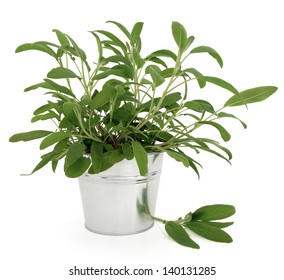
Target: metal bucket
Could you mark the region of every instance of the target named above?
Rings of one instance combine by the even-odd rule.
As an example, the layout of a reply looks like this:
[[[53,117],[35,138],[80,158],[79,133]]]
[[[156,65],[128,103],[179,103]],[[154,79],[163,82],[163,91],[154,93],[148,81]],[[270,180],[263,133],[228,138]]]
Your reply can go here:
[[[85,225],[87,229],[93,232],[108,235],[126,235],[139,233],[150,229],[154,223],[152,216],[154,216],[158,191],[163,155],[162,153],[148,153],[148,173],[145,177],[140,175],[135,159],[131,160],[124,160],[116,164],[109,169],[96,175],[85,174],[79,177],[79,182],[85,220]]]

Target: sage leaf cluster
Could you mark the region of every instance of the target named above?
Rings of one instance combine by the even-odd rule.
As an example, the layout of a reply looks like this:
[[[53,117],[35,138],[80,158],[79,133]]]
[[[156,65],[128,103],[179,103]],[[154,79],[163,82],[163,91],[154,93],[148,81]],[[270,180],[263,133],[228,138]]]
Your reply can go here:
[[[71,178],[76,178],[85,173],[96,174],[106,170],[122,160],[136,160],[141,176],[148,176],[147,152],[163,152],[186,167],[191,168],[198,176],[201,165],[197,160],[196,155],[201,152],[210,153],[230,162],[233,154],[222,143],[231,140],[231,135],[221,122],[226,117],[241,123],[242,127],[247,128],[245,123],[229,111],[231,107],[244,106],[265,100],[278,89],[274,86],[260,86],[240,91],[230,83],[221,78],[210,75],[203,75],[201,69],[196,69],[191,60],[191,56],[208,55],[208,63],[212,61],[218,67],[223,67],[224,63],[219,53],[211,47],[195,44],[195,37],[189,34],[181,23],[174,21],[171,27],[171,36],[177,47],[171,50],[163,48],[144,55],[142,44],[144,22],[136,22],[131,29],[116,21],[107,21],[118,30],[113,33],[107,30],[97,29],[89,31],[97,46],[96,61],[90,61],[82,47],[69,35],[54,28],[55,42],[41,41],[23,44],[16,48],[16,53],[31,51],[38,51],[47,56],[54,62],[54,66],[46,73],[46,77],[23,90],[28,94],[43,91],[49,100],[34,110],[31,122],[51,122],[55,123],[54,132],[44,129],[18,133],[10,137],[10,142],[27,141],[42,139],[38,147],[45,152],[32,172],[33,173],[49,163],[55,173],[59,161],[64,161],[64,173]],[[191,89],[192,83],[196,83],[203,90],[208,83],[228,92],[228,98],[222,107],[217,109],[201,95],[196,99],[192,98]],[[188,226],[190,230],[203,234],[206,228],[216,235],[221,229],[212,229],[212,223],[206,224],[204,220],[196,220],[195,225],[191,222]],[[186,238],[182,227],[169,222],[166,229],[170,233],[177,232],[179,242],[197,246]],[[199,137],[197,132],[200,127],[208,127],[208,131],[213,129],[218,132],[216,139],[211,137]],[[155,45],[154,40],[151,45]]]
[[[165,229],[167,233],[174,241],[183,246],[190,247],[190,248],[199,249],[200,247],[190,236],[190,231],[195,233],[202,237],[212,241],[226,243],[231,243],[233,240],[231,236],[226,232],[222,229],[231,226],[234,222],[222,222],[218,221],[230,217],[235,214],[235,207],[231,205],[216,204],[214,205],[210,205],[204,206],[198,209],[192,213],[187,214],[184,218],[180,218],[175,221],[168,221],[162,220],[165,224]]]

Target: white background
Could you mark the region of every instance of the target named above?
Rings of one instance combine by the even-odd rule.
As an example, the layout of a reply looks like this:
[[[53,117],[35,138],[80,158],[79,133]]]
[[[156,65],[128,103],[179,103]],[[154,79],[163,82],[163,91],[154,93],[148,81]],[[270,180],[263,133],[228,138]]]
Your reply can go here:
[[[1,97],[1,142],[0,247],[1,261],[0,278],[5,280],[16,279],[71,279],[67,271],[75,265],[83,268],[89,266],[101,268],[128,266],[132,268],[146,268],[161,269],[165,266],[217,266],[217,275],[213,277],[197,276],[189,279],[283,279],[283,186],[283,129],[284,115],[283,110],[284,16],[280,0],[236,1],[217,0],[189,1],[55,1],[12,0],[1,3],[0,16],[1,43],[0,47]],[[226,203],[236,205],[237,213],[233,218],[235,224],[227,230],[234,238],[233,244],[218,244],[196,237],[202,249],[194,250],[176,245],[165,234],[162,226],[158,225],[146,232],[138,235],[122,237],[113,237],[97,235],[85,230],[77,180],[66,179],[61,170],[54,174],[47,168],[27,178],[18,174],[30,172],[39,159],[38,142],[11,144],[7,140],[13,133],[41,128],[46,129],[41,123],[31,124],[29,120],[34,109],[43,103],[44,97],[37,92],[22,93],[25,87],[41,81],[49,70],[57,65],[44,53],[30,52],[15,55],[14,49],[21,43],[56,39],[51,30],[57,28],[73,36],[82,48],[87,50],[87,54],[92,58],[95,41],[87,31],[108,28],[106,20],[118,20],[130,28],[137,21],[145,21],[143,36],[145,54],[160,48],[175,48],[171,34],[171,20],[180,21],[196,39],[195,46],[208,45],[218,50],[224,60],[224,68],[220,70],[215,62],[205,55],[197,55],[201,60],[201,66],[193,65],[205,74],[220,76],[234,84],[240,90],[263,85],[274,85],[279,87],[278,92],[265,102],[234,111],[249,125],[245,131],[237,121],[223,122],[232,134],[232,140],[226,145],[232,150],[234,157],[231,166],[219,159],[206,155],[198,156],[204,166],[199,182],[193,173],[172,160],[165,158],[156,215],[173,220],[205,204]],[[230,94],[209,86],[207,91],[200,93],[221,102],[227,99]],[[110,277],[91,277],[73,277],[73,279],[110,279]],[[140,279],[162,279],[161,273],[151,277],[136,277]],[[187,279],[187,276],[175,276],[170,279]]]

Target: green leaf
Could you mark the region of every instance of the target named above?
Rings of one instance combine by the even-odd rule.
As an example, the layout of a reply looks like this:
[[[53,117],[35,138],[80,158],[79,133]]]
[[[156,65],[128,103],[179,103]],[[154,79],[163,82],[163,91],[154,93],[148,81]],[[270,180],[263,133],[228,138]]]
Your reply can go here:
[[[76,52],[75,55],[77,55],[85,64],[88,69],[89,71],[90,69],[90,68],[86,60],[87,58],[85,52],[80,48],[79,47],[76,43],[69,35],[65,34],[65,35],[69,40],[73,46]]]
[[[219,131],[221,136],[224,141],[229,141],[231,137],[231,136],[227,130],[222,126],[219,124],[215,122],[209,121],[200,121],[197,123],[202,124],[206,124],[210,125],[214,127]]]
[[[177,92],[175,92],[173,93],[167,94],[162,102],[160,109],[161,108],[162,108],[173,105],[174,104],[181,99],[181,93]]]
[[[223,151],[228,155],[228,159],[231,160],[232,158],[232,153],[226,148],[220,145],[217,141],[205,138],[200,138],[198,139],[207,143],[209,143],[217,147]]]
[[[134,61],[137,66],[138,69],[142,68],[145,63],[145,62],[141,57],[139,53],[134,49],[133,52],[133,57]]]
[[[134,44],[138,42],[137,41],[139,38],[143,28],[143,24],[145,23],[142,22],[139,22],[135,23],[135,24],[131,32],[131,36]]]
[[[36,84],[29,87],[25,89],[24,88],[24,92],[26,92],[37,89],[38,88],[43,88],[52,90],[54,89],[51,85],[46,82],[43,82]]]
[[[92,169],[94,172],[96,174],[102,171],[103,159],[103,144],[98,142],[94,142],[93,140],[91,147],[91,153],[92,165]]]
[[[52,153],[50,153],[40,161],[35,167],[30,174],[27,175],[32,175],[34,173],[39,170],[51,161],[54,156],[54,154]]]
[[[155,67],[149,67],[149,71],[153,81],[156,87],[157,87],[165,82],[165,79],[153,68]]]
[[[107,31],[101,30],[97,30],[92,32],[96,32],[102,34],[107,37],[113,42],[121,48],[126,55],[127,53],[127,49],[125,45],[118,37],[111,33]]]
[[[235,214],[235,207],[231,205],[216,204],[214,205],[210,205],[204,206],[198,209],[193,213],[192,220],[196,221],[197,220],[205,221],[218,220],[224,219],[229,217]]]
[[[187,45],[188,41],[187,37],[187,33],[183,25],[178,22],[172,22],[172,34],[176,43],[181,51],[185,51],[184,50]]]
[[[160,49],[162,50],[158,50],[152,53],[145,58],[145,60],[148,60],[153,57],[165,57],[172,58],[175,62],[177,58],[176,53],[175,55],[172,51],[165,49]]]
[[[68,39],[60,30],[54,29],[51,31],[55,32],[58,39],[58,40],[62,46],[70,46],[69,40]]]
[[[33,114],[36,115],[41,114],[45,112],[54,108],[51,104],[45,104],[41,106],[35,110]]]
[[[73,97],[75,97],[75,96],[71,90],[64,86],[58,84],[53,81],[48,79],[44,79],[45,82],[50,85],[50,88],[60,92],[64,93]]]
[[[51,112],[41,115],[37,115],[32,118],[31,121],[33,123],[40,120],[46,120],[55,118],[55,119],[59,120],[59,116],[55,113],[53,111],[49,111]]]
[[[79,78],[74,72],[69,69],[62,67],[56,67],[58,68],[53,68],[47,75],[47,77],[53,79],[70,78]]]
[[[153,58],[149,58],[149,61],[151,61],[157,64],[159,64],[166,68],[169,67],[167,65],[163,60],[156,57],[151,57]]]
[[[132,37],[130,33],[125,26],[122,25],[122,24],[115,21],[107,21],[107,23],[112,23],[116,25],[127,37],[129,40],[132,40]]]
[[[198,249],[200,248],[198,244],[193,241],[189,236],[188,234],[182,226],[175,223],[171,221],[167,221],[165,225],[165,229],[169,236],[180,245],[192,248]]]
[[[113,150],[109,150],[111,151],[108,151],[104,153],[103,152],[102,161],[101,171],[104,171],[108,169],[114,165],[111,163],[110,162],[110,158],[112,154]]]
[[[10,137],[9,142],[28,141],[30,141],[36,139],[42,138],[52,133],[52,131],[39,130],[35,130],[35,131],[26,132],[15,134],[14,135]]]
[[[198,83],[200,88],[204,88],[206,85],[206,80],[204,76],[198,71],[194,68],[189,68],[182,71],[184,72],[188,72],[194,75],[197,80]]]
[[[95,96],[92,102],[92,109],[97,109],[101,107],[107,103],[110,102],[111,99],[115,97],[116,93],[116,89],[112,87],[109,86],[105,88]]]
[[[210,54],[213,58],[215,58],[218,63],[222,69],[223,65],[223,62],[221,57],[217,52],[217,51],[210,47],[206,46],[198,46],[200,47],[195,47],[197,48],[192,49],[190,53],[206,53]]]
[[[231,164],[229,159],[228,159],[221,154],[217,152],[216,151],[209,148],[208,147],[200,146],[191,145],[190,148],[196,149],[200,149],[213,154],[225,160],[229,163]],[[229,158],[231,157],[230,155]]]
[[[48,54],[57,59],[57,56],[55,52],[49,47],[45,45],[38,42],[36,43],[29,43],[23,44],[18,47],[17,48],[15,52],[17,53],[29,50],[36,50],[44,52]]]
[[[245,123],[237,117],[232,114],[229,114],[224,112],[220,112],[219,114],[218,112],[218,117],[221,118],[226,117],[233,118],[239,120],[245,129],[247,128],[247,127],[246,123]]]
[[[197,234],[209,240],[219,242],[229,243],[233,241],[230,235],[228,234],[224,231],[217,227],[212,226],[202,222],[190,222],[186,224],[186,227]]]
[[[160,74],[163,78],[167,78],[172,77],[174,72],[174,68],[167,68],[163,70],[160,72]]]
[[[85,173],[85,172],[89,167],[91,163],[91,161],[89,158],[83,157],[81,158],[79,158],[75,163],[71,165],[66,167],[65,170],[65,175],[70,178],[76,178],[80,176]]]
[[[90,33],[95,37],[95,38],[97,42],[98,51],[99,55],[99,58],[101,58],[103,54],[103,49],[101,41],[97,34],[96,34],[93,32]]]
[[[81,108],[79,104],[74,102],[64,102],[62,107],[64,115],[67,116],[73,111],[76,110],[74,111],[80,112],[81,110]]]
[[[189,167],[190,165],[188,160],[187,157],[180,153],[172,150],[165,149],[164,151],[171,157],[175,159],[176,161],[181,162],[182,162],[185,167]]]
[[[134,155],[135,158],[140,172],[141,176],[145,176],[147,174],[148,170],[148,158],[146,150],[144,148],[141,143],[136,141],[132,141],[131,144]]]
[[[181,93],[177,92],[173,92],[175,93],[171,93],[167,95],[166,95],[160,106],[160,108],[162,108],[173,105],[174,104],[181,99]],[[149,101],[141,105],[141,111],[150,111],[151,101]],[[158,98],[154,98],[154,102],[153,102],[155,106],[158,104],[161,98],[159,96]]]
[[[240,94],[238,90],[232,85],[224,80],[221,79],[217,77],[213,77],[205,76],[206,81],[216,85],[225,89],[235,94],[236,95],[240,96]]]
[[[202,221],[203,224],[211,225],[211,226],[219,228],[225,228],[230,226],[234,224],[234,222],[216,222]]]
[[[254,103],[262,101],[266,99],[276,92],[278,88],[273,86],[261,86],[263,87],[259,87],[250,89],[240,92],[240,96],[234,96],[229,99],[224,105],[225,107],[230,106],[238,106],[245,105],[250,103]]]
[[[201,113],[205,111],[213,114],[215,113],[214,107],[208,102],[204,100],[192,100],[184,103],[184,107],[188,107],[187,108],[195,111]]]
[[[111,164],[115,164],[123,160],[124,158],[125,160],[125,155],[119,150],[117,149],[113,151],[110,157],[110,160],[109,160]]]
[[[70,133],[68,132],[61,131],[59,132],[55,132],[49,135],[45,138],[43,140],[40,145],[40,148],[41,150],[46,148],[66,138],[68,138],[70,137]]]
[[[66,156],[65,163],[69,166],[75,163],[78,159],[82,157],[85,151],[85,146],[82,144],[78,143],[74,143],[69,146]]]
[[[122,146],[122,151],[124,154],[126,159],[129,160],[133,159],[133,155],[134,157],[131,145],[128,143],[123,143]]]
[[[191,36],[187,38],[187,42],[185,48],[185,50],[187,50],[191,44],[192,44],[195,39],[195,37],[193,36]]]
[[[106,78],[111,75],[115,75],[116,76],[121,77],[127,80],[130,79],[132,79],[133,75],[132,71],[131,70],[128,66],[124,65],[117,65],[110,69],[102,72],[98,74],[93,77],[93,80],[98,80]]]

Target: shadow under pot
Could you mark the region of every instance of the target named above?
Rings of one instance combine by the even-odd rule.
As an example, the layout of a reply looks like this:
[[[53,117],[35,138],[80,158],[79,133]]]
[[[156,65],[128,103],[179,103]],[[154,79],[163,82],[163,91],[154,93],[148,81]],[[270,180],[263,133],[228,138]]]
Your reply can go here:
[[[85,220],[85,225],[88,230],[96,233],[108,235],[127,235],[139,233],[150,229],[154,224],[153,215],[154,217],[158,192],[159,182],[163,158],[163,153],[148,153],[148,174],[145,176],[141,176],[135,159],[131,160],[124,160],[116,164],[109,169],[98,174],[83,174],[79,179],[80,190]]]

